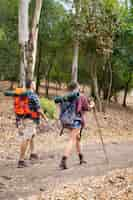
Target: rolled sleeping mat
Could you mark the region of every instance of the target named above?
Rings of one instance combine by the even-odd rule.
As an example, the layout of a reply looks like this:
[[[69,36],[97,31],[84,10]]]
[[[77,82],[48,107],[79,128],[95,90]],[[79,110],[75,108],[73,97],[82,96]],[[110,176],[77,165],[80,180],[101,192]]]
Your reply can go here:
[[[4,92],[4,95],[7,96],[13,96],[11,97],[20,96],[27,96],[28,95],[28,91],[27,91],[23,88],[16,88],[14,91],[8,90]]]
[[[76,100],[80,95],[80,93],[78,92],[71,92],[73,93],[69,93],[69,94],[62,97],[63,96],[58,96],[54,98],[55,103],[61,103],[65,101],[71,101],[69,102]]]
[[[10,96],[14,97],[15,96],[15,92],[14,91],[10,91],[8,90],[4,92],[5,97],[6,96]]]

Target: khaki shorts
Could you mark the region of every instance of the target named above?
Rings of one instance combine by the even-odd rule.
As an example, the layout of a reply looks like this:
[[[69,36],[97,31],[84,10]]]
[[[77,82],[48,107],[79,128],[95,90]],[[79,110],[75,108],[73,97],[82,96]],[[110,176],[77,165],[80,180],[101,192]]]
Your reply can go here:
[[[32,121],[34,120],[28,119],[23,119],[25,120],[21,120],[19,123],[18,128],[18,136],[21,141],[29,140],[30,139],[34,136],[36,135],[37,125]]]

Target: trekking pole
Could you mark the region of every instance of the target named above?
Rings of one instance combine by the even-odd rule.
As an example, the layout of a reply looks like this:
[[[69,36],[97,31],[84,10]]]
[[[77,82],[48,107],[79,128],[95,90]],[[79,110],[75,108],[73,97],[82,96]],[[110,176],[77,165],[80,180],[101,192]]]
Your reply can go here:
[[[64,131],[64,127],[62,126],[61,130],[59,135],[61,136],[65,133],[63,133]]]
[[[81,140],[83,128],[83,126],[81,126],[80,131],[80,140]]]
[[[107,154],[105,146],[103,139],[101,128],[99,123],[98,119],[95,108],[94,107],[93,111],[95,119],[98,129],[98,131],[102,145],[104,154],[105,155],[105,159],[107,163],[108,164],[109,164],[109,160]]]

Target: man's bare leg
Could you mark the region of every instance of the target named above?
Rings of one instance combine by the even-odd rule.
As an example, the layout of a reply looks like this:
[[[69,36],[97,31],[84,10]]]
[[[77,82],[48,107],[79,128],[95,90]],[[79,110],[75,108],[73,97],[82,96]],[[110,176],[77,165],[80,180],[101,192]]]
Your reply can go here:
[[[30,160],[34,160],[38,159],[38,156],[35,152],[35,136],[32,136],[31,140],[30,138]]]
[[[34,153],[35,146],[34,141],[34,135],[30,140],[30,152],[31,154]]]
[[[18,160],[24,160],[26,151],[28,146],[29,140],[26,140],[22,142],[20,148],[20,159]]]
[[[25,162],[24,164],[25,154],[28,146],[29,140],[25,140],[21,143],[20,150],[20,155],[18,165],[19,168],[24,167],[26,166]]]

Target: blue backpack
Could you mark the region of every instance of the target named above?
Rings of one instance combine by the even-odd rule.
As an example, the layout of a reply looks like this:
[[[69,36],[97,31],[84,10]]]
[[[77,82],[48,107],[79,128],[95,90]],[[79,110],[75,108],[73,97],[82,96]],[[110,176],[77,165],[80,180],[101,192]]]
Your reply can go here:
[[[77,117],[76,108],[76,102],[75,100],[73,101],[64,101],[61,103],[60,104],[61,111],[60,116],[60,120],[63,127],[71,127],[73,124],[75,120],[81,120],[81,119],[78,115]]]

